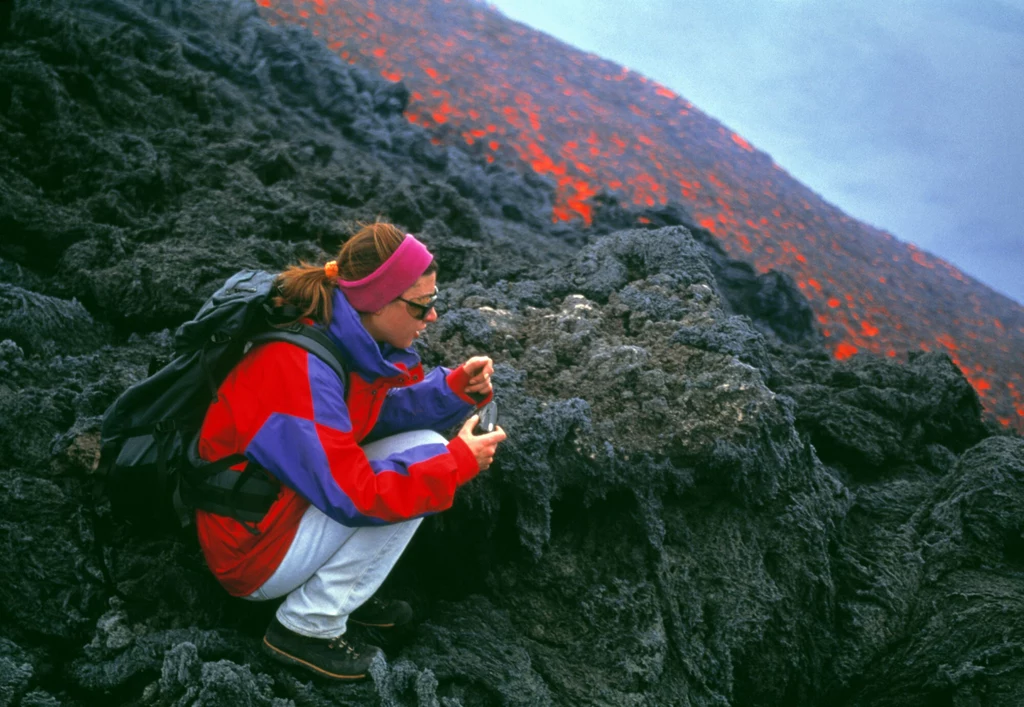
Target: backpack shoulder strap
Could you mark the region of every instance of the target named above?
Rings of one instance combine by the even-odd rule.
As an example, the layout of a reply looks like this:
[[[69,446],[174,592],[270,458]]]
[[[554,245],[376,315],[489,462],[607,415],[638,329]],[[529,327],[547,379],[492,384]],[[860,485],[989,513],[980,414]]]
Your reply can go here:
[[[272,329],[252,337],[250,341],[254,344],[275,341],[282,341],[294,344],[312,353],[322,360],[338,374],[347,389],[348,383],[348,371],[341,353],[335,344],[321,331],[311,326],[302,323],[286,329]]]

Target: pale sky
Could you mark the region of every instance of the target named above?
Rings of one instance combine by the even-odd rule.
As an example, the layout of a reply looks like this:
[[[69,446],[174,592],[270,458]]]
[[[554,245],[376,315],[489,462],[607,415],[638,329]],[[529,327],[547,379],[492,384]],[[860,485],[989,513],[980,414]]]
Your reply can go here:
[[[502,13],[578,47],[624,65],[667,86],[745,138],[806,185],[850,215],[938,255],[994,289],[1024,304],[1024,43],[1024,0],[646,0],[490,0]]]

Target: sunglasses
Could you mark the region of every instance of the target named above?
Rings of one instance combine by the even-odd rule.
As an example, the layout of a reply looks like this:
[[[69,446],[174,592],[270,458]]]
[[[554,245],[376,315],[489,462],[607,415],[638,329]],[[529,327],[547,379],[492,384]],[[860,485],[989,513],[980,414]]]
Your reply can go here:
[[[438,290],[435,286],[435,290],[426,303],[422,304],[399,297],[397,299],[405,303],[410,314],[414,319],[423,320],[428,316],[429,312],[433,309],[438,298]]]

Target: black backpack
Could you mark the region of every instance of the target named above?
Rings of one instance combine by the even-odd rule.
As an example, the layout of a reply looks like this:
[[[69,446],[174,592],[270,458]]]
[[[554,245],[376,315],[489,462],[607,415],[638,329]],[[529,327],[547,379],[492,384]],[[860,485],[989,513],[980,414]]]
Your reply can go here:
[[[210,463],[198,458],[197,441],[202,422],[221,382],[253,344],[271,341],[291,342],[318,356],[333,369],[347,386],[347,374],[340,352],[322,331],[298,322],[283,327],[280,322],[295,322],[299,313],[294,307],[275,308],[272,303],[275,276],[266,272],[246,270],[235,274],[201,307],[195,318],[179,326],[174,336],[175,359],[154,374],[128,388],[104,413],[101,430],[100,492],[110,499],[113,514],[141,528],[160,530],[187,526],[195,508],[235,518],[256,532],[249,524],[261,520],[279,493],[279,481],[252,460],[241,473],[230,468],[248,459],[240,453]]]

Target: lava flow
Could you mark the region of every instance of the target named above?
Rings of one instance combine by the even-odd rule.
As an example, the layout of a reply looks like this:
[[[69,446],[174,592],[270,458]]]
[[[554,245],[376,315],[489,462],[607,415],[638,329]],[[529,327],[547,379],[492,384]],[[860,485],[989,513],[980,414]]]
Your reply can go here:
[[[908,351],[937,350],[948,353],[972,383],[989,413],[1005,426],[1024,430],[1024,308],[966,275],[949,263],[845,214],[786,173],[770,157],[672,91],[624,67],[583,52],[501,15],[493,8],[471,0],[255,0],[269,22],[303,24],[345,60],[406,84],[412,94],[406,118],[432,132],[438,142],[460,143],[486,161],[531,168],[558,184],[552,219],[591,221],[590,198],[603,190],[639,207],[681,202],[701,226],[714,234],[731,256],[752,262],[760,271],[774,269],[791,274],[812,305],[831,352],[840,359],[862,352],[905,359]]]

